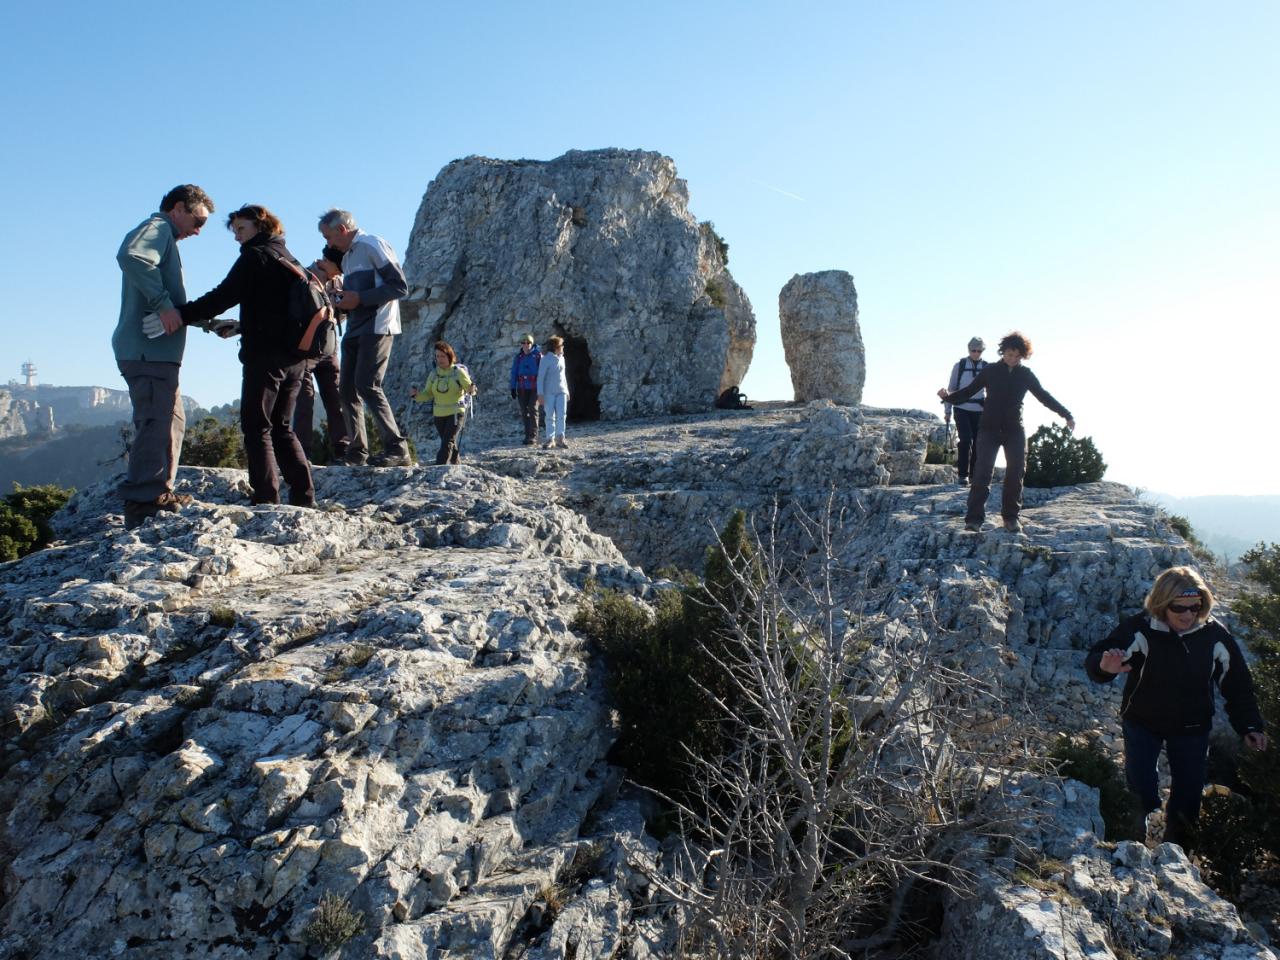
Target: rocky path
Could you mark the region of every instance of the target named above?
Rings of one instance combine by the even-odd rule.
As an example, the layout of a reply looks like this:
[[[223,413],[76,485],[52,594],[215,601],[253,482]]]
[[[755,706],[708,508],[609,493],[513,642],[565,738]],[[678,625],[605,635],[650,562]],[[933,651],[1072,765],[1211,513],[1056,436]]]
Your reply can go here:
[[[522,918],[589,838],[581,829],[587,815],[617,784],[603,761],[613,730],[596,678],[565,618],[585,576],[625,585],[640,578],[572,513],[526,499],[517,485],[467,470],[316,471],[330,512],[241,507],[238,471],[194,471],[182,479],[200,503],[128,533],[103,516],[111,501],[83,497],[62,524],[68,544],[3,569],[4,771],[0,800],[7,851],[0,956],[284,957],[305,955],[304,934],[322,892],[337,893],[364,915],[364,948],[373,956],[497,955],[512,941]]]

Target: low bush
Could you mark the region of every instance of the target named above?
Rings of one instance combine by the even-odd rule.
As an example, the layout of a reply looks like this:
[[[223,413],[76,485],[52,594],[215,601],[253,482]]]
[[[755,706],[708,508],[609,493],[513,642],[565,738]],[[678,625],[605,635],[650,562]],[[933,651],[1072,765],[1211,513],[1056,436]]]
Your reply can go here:
[[[1053,425],[1040,427],[1029,440],[1026,463],[1025,487],[1052,487],[1094,482],[1102,479],[1107,466],[1090,437],[1075,438],[1064,426]]]
[[[44,548],[54,539],[50,523],[52,516],[65,504],[76,491],[51,484],[27,487],[15,484],[14,492],[4,497],[0,504],[0,561],[14,560]]]
[[[322,897],[309,922],[301,933],[304,941],[327,951],[333,950],[360,933],[364,927],[364,912],[354,911],[346,900],[336,894],[326,893]]]
[[[1213,793],[1205,798],[1196,831],[1195,846],[1207,883],[1219,892],[1229,897],[1238,894],[1247,871],[1258,864],[1265,850],[1264,826],[1259,820],[1259,807],[1243,795]]]
[[[925,464],[950,464],[956,462],[956,455],[954,450],[944,444],[929,440],[926,451]]]
[[[733,610],[731,571],[752,563],[744,513],[737,511],[721,536],[721,542],[707,551],[704,585],[690,578],[678,587],[661,592],[651,608],[621,593],[607,590],[590,592],[572,626],[593,640],[607,662],[610,696],[619,713],[621,728],[613,755],[638,782],[672,795],[683,795],[689,784],[688,755],[705,756],[718,754],[722,750],[723,710],[717,703],[735,703],[735,691],[715,659],[715,651],[728,626],[716,606],[717,599]]]
[[[220,420],[211,416],[199,420],[185,431],[179,463],[192,466],[245,468],[247,464],[241,429],[237,423]]]

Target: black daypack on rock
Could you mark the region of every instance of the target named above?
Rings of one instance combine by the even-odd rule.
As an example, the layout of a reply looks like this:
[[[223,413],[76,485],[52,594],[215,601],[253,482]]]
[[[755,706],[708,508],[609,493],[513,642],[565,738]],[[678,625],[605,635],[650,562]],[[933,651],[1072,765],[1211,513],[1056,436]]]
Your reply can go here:
[[[734,385],[723,391],[718,398],[715,404],[717,409],[752,409],[746,402],[747,396]]]
[[[337,332],[334,307],[321,281],[308,270],[290,260],[277,256],[275,260],[294,275],[288,294],[288,311],[285,320],[286,331],[282,338],[296,359],[316,359],[337,352]]]

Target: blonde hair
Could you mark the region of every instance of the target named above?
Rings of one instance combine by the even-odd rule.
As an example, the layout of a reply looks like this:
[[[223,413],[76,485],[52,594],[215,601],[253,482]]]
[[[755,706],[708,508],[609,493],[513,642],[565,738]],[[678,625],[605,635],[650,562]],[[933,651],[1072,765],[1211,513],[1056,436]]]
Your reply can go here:
[[[1184,594],[1194,590],[1199,596],[1202,608],[1197,618],[1197,623],[1204,623],[1208,618],[1215,600],[1209,588],[1203,579],[1194,569],[1184,566],[1178,566],[1167,569],[1159,574],[1144,601],[1144,609],[1153,617],[1163,621],[1170,605],[1178,601]]]

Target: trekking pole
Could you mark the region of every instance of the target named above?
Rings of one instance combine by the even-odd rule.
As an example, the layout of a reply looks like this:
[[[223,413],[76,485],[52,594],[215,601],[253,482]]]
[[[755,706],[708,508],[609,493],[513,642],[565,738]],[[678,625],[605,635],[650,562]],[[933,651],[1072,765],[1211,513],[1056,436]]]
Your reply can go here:
[[[951,445],[952,421],[952,407],[948,403],[945,410],[945,424],[944,449],[949,449]]]

